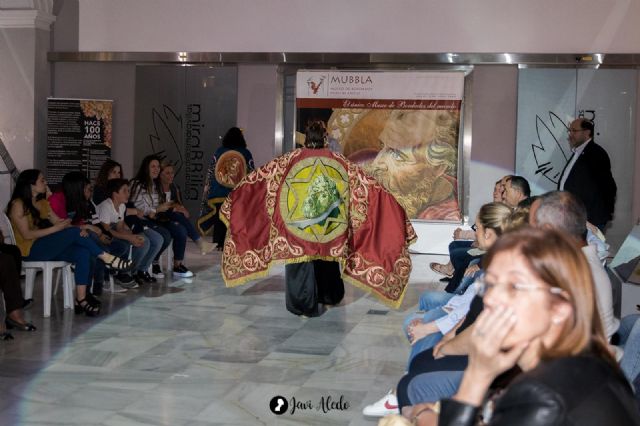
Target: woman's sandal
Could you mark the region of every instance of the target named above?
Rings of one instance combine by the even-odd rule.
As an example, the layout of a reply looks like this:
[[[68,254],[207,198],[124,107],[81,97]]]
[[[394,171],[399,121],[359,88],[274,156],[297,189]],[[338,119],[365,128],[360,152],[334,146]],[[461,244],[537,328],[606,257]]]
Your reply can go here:
[[[441,275],[443,275],[448,278],[452,278],[453,277],[453,273],[449,273],[446,268],[446,265],[439,263],[435,262],[431,262],[429,266],[431,270]]]
[[[133,264],[132,260],[128,259],[124,259],[117,256],[113,256],[113,259],[109,262],[105,262],[106,267],[113,270],[118,271],[126,271],[130,270]]]
[[[76,303],[74,307],[76,315],[83,313],[87,316],[92,317],[99,315],[101,307],[100,305],[92,304],[91,301],[86,298],[79,301],[76,298]]]

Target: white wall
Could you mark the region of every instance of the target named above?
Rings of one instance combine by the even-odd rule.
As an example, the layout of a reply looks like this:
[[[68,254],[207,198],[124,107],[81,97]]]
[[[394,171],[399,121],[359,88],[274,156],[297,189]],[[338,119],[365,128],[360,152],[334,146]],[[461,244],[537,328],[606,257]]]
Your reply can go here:
[[[325,0],[320,2],[304,0],[84,0],[80,4],[79,48],[83,51],[179,51],[298,52],[487,52],[572,53],[576,52],[627,53],[637,52],[640,39],[640,2],[633,0],[486,0],[480,1],[458,0]]]

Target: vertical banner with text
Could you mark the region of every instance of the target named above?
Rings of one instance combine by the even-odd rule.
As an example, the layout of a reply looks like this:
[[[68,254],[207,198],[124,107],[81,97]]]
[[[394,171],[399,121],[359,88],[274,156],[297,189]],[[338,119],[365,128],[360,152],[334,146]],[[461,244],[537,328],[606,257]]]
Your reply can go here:
[[[459,199],[458,171],[460,115],[464,91],[464,72],[443,72],[421,71],[414,72],[313,70],[297,72],[296,94],[298,141],[302,143],[304,130],[308,120],[321,119],[327,123],[330,148],[362,166],[396,197],[411,219],[437,221],[460,222],[462,217]]]
[[[49,98],[47,109],[47,180],[52,185],[59,184],[65,174],[71,171],[83,171],[89,179],[94,180],[103,162],[111,156],[112,136],[112,112],[113,100],[94,100]]]

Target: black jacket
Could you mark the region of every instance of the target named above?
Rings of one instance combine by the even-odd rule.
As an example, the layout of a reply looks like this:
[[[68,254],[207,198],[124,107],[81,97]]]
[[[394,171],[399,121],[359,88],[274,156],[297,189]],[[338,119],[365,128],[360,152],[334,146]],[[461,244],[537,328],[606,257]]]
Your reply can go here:
[[[488,425],[495,426],[517,425],[522,426],[603,426],[607,425],[626,426],[640,425],[640,413],[636,405],[630,386],[620,371],[615,369],[602,360],[593,356],[584,355],[559,359],[543,363],[536,368],[519,376],[507,388],[502,396],[498,399]],[[452,400],[443,400],[438,426],[468,426],[476,424],[479,408]]]
[[[564,186],[565,190],[577,196],[584,204],[587,211],[588,221],[599,227],[603,226],[612,219],[615,205],[617,187],[611,172],[611,166],[608,154],[602,147],[591,140],[586,146],[570,171]]]

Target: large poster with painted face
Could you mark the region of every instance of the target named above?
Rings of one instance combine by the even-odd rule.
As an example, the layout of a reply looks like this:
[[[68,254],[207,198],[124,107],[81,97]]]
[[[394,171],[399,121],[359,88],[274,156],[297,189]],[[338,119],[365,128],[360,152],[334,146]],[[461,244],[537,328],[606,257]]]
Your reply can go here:
[[[321,119],[327,123],[328,141],[330,149],[359,164],[393,194],[412,220],[459,222],[462,218],[459,196],[458,170],[460,115],[464,89],[464,72],[411,72],[314,70],[298,72],[296,82],[297,129],[296,142],[302,146],[304,139],[304,131],[307,121]]]

